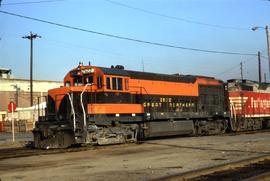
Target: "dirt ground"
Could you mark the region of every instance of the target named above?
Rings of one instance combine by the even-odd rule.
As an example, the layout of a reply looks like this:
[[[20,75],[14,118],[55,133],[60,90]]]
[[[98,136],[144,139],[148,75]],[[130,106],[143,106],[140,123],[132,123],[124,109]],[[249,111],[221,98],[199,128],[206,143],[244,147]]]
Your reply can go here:
[[[13,140],[12,133],[0,132],[0,149],[4,148],[8,148],[21,147],[28,143],[28,142],[33,140],[33,136],[32,132],[19,133],[15,133],[14,136],[14,143]]]
[[[99,181],[108,180],[127,180],[132,181],[143,180],[147,180],[176,173],[180,173],[196,169],[248,158],[270,153],[270,132],[265,133],[246,134],[231,136],[186,137],[151,140],[145,142],[141,144],[132,144],[108,146],[90,150],[77,152],[16,158],[0,160],[0,181],[13,180],[95,180]]]

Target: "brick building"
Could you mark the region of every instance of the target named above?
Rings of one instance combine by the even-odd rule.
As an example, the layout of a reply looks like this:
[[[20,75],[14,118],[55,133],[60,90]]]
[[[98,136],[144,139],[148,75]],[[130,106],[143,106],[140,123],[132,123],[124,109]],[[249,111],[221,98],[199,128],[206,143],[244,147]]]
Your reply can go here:
[[[10,101],[14,101],[17,105],[17,107],[23,108],[30,107],[30,81],[26,79],[20,79],[14,78],[11,74],[11,69],[0,68],[0,112],[6,112],[7,110],[7,106]],[[46,96],[49,89],[56,88],[62,86],[63,83],[59,81],[36,80],[33,80],[33,99],[34,105],[37,104],[39,95],[40,96]],[[44,102],[44,98],[43,100],[40,102]]]

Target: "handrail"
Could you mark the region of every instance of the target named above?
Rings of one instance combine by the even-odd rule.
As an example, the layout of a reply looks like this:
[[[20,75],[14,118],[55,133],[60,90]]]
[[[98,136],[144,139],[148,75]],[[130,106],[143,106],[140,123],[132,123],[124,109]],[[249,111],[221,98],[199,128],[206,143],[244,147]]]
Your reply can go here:
[[[150,97],[150,101],[152,101],[152,100],[150,96],[145,87],[137,86],[131,86],[129,87],[140,88],[140,94],[142,94],[141,88],[142,89],[143,89],[148,97]],[[136,93],[137,93],[137,92],[136,91]]]
[[[92,86],[92,84],[91,83],[87,83],[84,88],[81,94],[80,95],[80,99],[83,112],[84,124],[84,128],[86,128],[86,115],[83,103],[82,96],[85,91],[87,87],[88,86]]]
[[[144,89],[145,93],[149,96],[149,95],[146,89],[144,88],[146,87],[136,86],[128,86],[131,87],[137,88]],[[141,95],[142,93],[142,91],[140,89]]]
[[[236,131],[236,129],[233,123],[232,122],[232,118],[234,122],[234,124],[237,120],[236,115],[236,111],[233,103],[230,102],[231,112],[231,117],[230,121],[232,129],[234,130],[232,131]]]
[[[142,96],[142,89],[143,89],[148,97],[150,102],[154,101],[153,100],[153,98],[151,98],[151,97],[147,91],[145,87],[139,86],[129,86],[135,88],[139,88],[140,89],[140,93]],[[151,113],[151,114],[156,112],[155,108],[153,109],[149,109]]]
[[[74,132],[76,129],[76,116],[74,108],[72,98],[71,100],[71,96],[68,92],[67,94],[68,95],[71,105],[71,107],[73,116],[73,120]]]

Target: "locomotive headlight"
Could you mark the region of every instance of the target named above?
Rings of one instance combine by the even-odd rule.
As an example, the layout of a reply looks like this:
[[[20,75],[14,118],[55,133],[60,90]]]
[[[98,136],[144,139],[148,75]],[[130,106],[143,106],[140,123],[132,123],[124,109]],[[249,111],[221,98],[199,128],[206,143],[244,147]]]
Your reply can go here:
[[[146,120],[150,120],[152,118],[150,116],[152,115],[150,113],[146,113]]]

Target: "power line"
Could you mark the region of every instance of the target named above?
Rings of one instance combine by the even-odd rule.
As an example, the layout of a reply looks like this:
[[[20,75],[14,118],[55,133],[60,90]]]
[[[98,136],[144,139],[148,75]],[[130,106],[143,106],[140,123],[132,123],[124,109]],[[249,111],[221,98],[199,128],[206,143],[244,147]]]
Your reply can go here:
[[[60,1],[67,1],[65,0],[44,0],[40,1],[27,1],[23,2],[11,3],[3,3],[2,5],[6,6],[11,5],[16,5],[31,4],[35,4],[44,3],[48,3]]]
[[[158,16],[169,19],[171,19],[188,23],[196,24],[205,26],[218,28],[225,29],[242,30],[250,30],[250,28],[237,27],[229,26],[214,24],[207,23],[199,21],[192,20],[178,17],[168,15],[144,9],[132,6],[122,3],[111,0],[103,0],[110,3],[116,5],[131,9],[145,13],[153,15]]]
[[[239,67],[239,64],[238,64],[234,66],[233,67],[226,70],[222,72],[215,76],[217,77],[232,71],[233,70]],[[253,57],[251,57],[243,62],[244,63],[246,63],[252,60],[257,57],[257,55]]]
[[[216,75],[215,77],[217,77],[232,71],[233,70],[239,67],[239,64],[238,64],[234,66],[233,67],[226,70]],[[255,55],[251,57],[244,61],[243,64],[244,64],[252,60],[253,60],[253,59],[258,57],[258,55]],[[267,57],[261,55],[261,58],[267,59]],[[262,52],[261,50],[261,54],[266,51],[267,50],[263,50]]]
[[[100,49],[86,46],[75,44],[74,43],[74,42],[60,41],[46,37],[47,38],[42,41],[46,41],[50,43],[57,44],[61,44],[61,48],[66,47],[71,47],[81,49],[85,49],[95,52],[99,52],[94,54],[96,54],[115,57],[119,57],[123,60],[134,61],[138,60],[133,57],[128,57],[118,52],[110,51],[104,49]],[[22,35],[16,34],[7,34],[5,33],[3,37],[8,37],[17,38],[21,36]],[[1,37],[0,39],[1,41]]]
[[[84,32],[95,34],[107,37],[115,38],[134,42],[147,44],[164,47],[170,48],[181,49],[185,50],[201,52],[208,53],[222,54],[231,55],[251,56],[258,55],[256,54],[247,53],[243,53],[224,51],[220,51],[203,49],[193,48],[180,46],[168,44],[160,43],[156,42],[152,42],[144,40],[137,39],[116,35],[105,33],[95,31],[81,28],[73,26],[67,25],[62,24],[44,20],[31,17],[17,14],[5,11],[0,10],[0,13],[6,14],[22,18],[44,23],[57,26],[60,27],[71,29]]]

